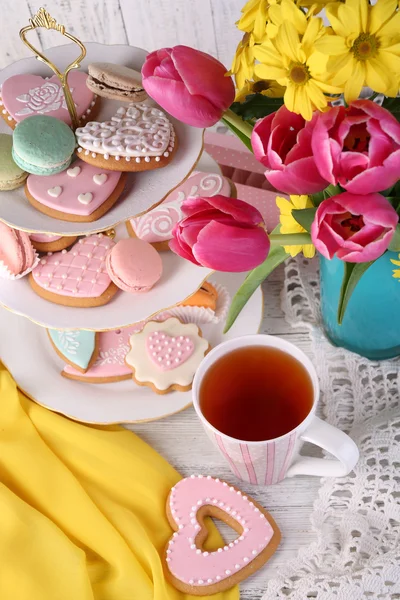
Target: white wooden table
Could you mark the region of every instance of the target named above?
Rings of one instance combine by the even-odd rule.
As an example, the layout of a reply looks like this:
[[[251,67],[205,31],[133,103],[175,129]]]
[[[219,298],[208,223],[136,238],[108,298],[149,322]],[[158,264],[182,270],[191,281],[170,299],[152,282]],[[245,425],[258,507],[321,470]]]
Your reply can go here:
[[[153,447],[177,469],[184,477],[193,474],[209,474],[215,477],[220,477],[236,484],[271,512],[282,532],[282,542],[277,552],[267,564],[256,574],[242,583],[240,587],[242,600],[259,600],[265,591],[267,581],[276,575],[282,565],[290,559],[295,557],[300,547],[308,545],[314,541],[315,536],[311,529],[309,518],[320,484],[320,478],[299,476],[269,487],[261,487],[249,485],[237,481],[217,451],[210,443],[197,419],[193,407],[185,411],[156,422],[128,426]],[[277,335],[289,340],[310,355],[310,345],[307,330],[292,329],[285,321],[280,304],[280,295],[283,285],[283,269],[280,268],[273,273],[263,285],[265,306],[263,322],[260,332]]]

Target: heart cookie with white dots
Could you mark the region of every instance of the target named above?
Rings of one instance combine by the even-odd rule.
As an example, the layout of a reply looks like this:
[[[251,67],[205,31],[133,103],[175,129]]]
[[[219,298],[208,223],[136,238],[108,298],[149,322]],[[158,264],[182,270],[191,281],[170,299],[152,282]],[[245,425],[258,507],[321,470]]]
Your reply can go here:
[[[118,290],[109,277],[105,265],[105,259],[114,242],[102,234],[97,234],[79,240],[69,251],[63,250],[54,254],[50,253],[41,259],[38,266],[30,274],[29,281],[34,291],[43,298],[57,304],[84,308],[103,305],[110,301]]]
[[[162,322],[152,321],[147,322],[141,331],[131,335],[129,341],[131,349],[126,356],[125,362],[133,370],[133,379],[137,384],[150,387],[158,394],[164,394],[172,390],[181,391],[186,391],[191,388],[194,375],[203,358],[210,348],[208,341],[203,338],[201,331],[196,324],[184,324],[175,317],[171,317]]]
[[[124,188],[127,175],[116,171],[109,171],[93,166],[78,159],[74,163],[72,167],[58,174],[49,176],[29,175],[25,187],[25,193],[30,203],[38,210],[53,217],[66,221],[85,222],[93,222],[102,216],[113,206],[120,196]]]
[[[19,74],[6,79],[2,85],[0,103],[0,112],[7,124],[14,128],[16,124],[28,117],[40,114],[54,117],[63,121],[70,125],[71,120],[62,87],[59,78],[55,75],[46,79],[38,75],[26,74]],[[78,117],[81,121],[93,117],[93,111],[95,107],[97,97],[86,87],[87,74],[80,71],[71,71],[68,76],[68,82],[75,104]]]
[[[159,109],[143,103],[132,103],[127,106],[121,106],[110,121],[102,122],[90,121],[83,127],[77,128],[75,132],[78,144],[78,156],[84,161],[106,169],[122,171],[139,171],[150,170],[162,167],[170,162],[177,148],[177,142],[173,126],[164,112]]]
[[[193,353],[196,346],[190,337],[184,336],[172,337],[165,333],[157,331],[147,337],[146,344],[146,349],[149,356],[158,368],[164,371],[173,369],[186,362]]]

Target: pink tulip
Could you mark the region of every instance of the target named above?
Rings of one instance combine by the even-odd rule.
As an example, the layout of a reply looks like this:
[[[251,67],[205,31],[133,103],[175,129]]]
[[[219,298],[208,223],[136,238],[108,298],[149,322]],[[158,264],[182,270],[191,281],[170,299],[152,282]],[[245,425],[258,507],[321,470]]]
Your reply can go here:
[[[149,96],[155,100],[160,106],[177,119],[189,125],[202,128],[210,127],[220,120],[223,113],[227,110],[234,100],[235,92],[234,85],[231,78],[226,76],[227,69],[218,61],[210,55],[186,46],[180,45],[171,48],[166,48],[155,51],[148,55],[142,68],[142,76],[143,86]]]
[[[339,184],[353,194],[365,194],[381,191],[394,185],[400,178],[400,124],[390,112],[370,100],[359,100],[352,103],[349,108],[340,107],[332,108],[324,113],[317,113],[312,138],[312,147],[316,164],[322,177],[333,184]]]
[[[270,244],[268,236],[265,230],[262,216],[257,209],[243,201],[218,195],[205,198],[197,197],[191,197],[185,200],[182,206],[182,210],[185,216],[175,227],[173,231],[173,238],[170,242],[170,247],[175,253],[197,265],[201,265],[214,270],[230,272],[241,272],[251,270],[263,262],[268,255]]]
[[[377,193],[373,193],[365,195],[356,195],[346,192],[325,200],[319,205],[311,230],[311,235],[313,243],[318,251],[326,258],[331,259],[334,255],[347,262],[358,263],[372,261],[382,255],[388,248],[398,222],[398,215],[385,197]]]
[[[280,191],[291,194],[314,194],[326,188],[329,182],[319,172],[312,152],[311,141],[316,117],[307,122],[301,116],[291,112],[284,106],[277,111],[258,121],[253,130],[251,141],[253,150],[256,157],[267,169],[265,175],[270,184]]]

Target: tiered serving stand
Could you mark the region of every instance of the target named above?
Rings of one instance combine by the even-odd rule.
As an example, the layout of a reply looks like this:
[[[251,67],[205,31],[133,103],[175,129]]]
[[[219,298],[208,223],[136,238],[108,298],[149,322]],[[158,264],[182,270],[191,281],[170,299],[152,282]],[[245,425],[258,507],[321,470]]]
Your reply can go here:
[[[195,265],[169,252],[162,252],[163,276],[156,286],[148,293],[135,296],[121,291],[106,305],[94,308],[77,308],[57,305],[45,300],[34,293],[26,277],[16,281],[0,279],[0,358],[10,370],[20,387],[33,399],[44,406],[78,420],[90,423],[136,422],[157,419],[183,409],[189,405],[191,394],[176,392],[159,397],[149,389],[137,386],[131,381],[96,385],[65,379],[59,376],[64,364],[50,346],[45,328],[104,331],[127,327],[174,305],[193,293],[210,274],[210,270]],[[62,221],[46,215],[34,209],[26,198],[22,188],[0,194],[0,220],[20,230],[66,236],[88,235],[99,232],[112,233],[117,240],[127,236],[125,221],[146,212],[158,204],[186,178],[194,168],[211,172],[218,172],[218,165],[203,154],[203,130],[190,127],[171,118],[179,143],[175,157],[168,166],[152,171],[129,174],[125,191],[113,208],[95,222],[83,223]],[[258,331],[262,313],[262,293],[258,289],[227,336],[222,335],[223,323],[203,326],[203,333],[213,346],[228,338]],[[86,58],[81,62],[81,69],[85,71],[89,62],[108,62],[128,65],[139,72],[146,56],[145,50],[124,45],[110,46],[88,42]],[[11,75],[26,73],[50,76],[49,68],[32,57],[14,63],[0,72],[0,84]],[[72,43],[47,50],[45,55],[62,70],[76,57],[76,48]],[[215,273],[210,279],[226,286],[232,296],[244,275]],[[95,120],[108,120],[119,106],[116,102],[101,98],[101,108]],[[0,118],[0,132],[12,132]]]

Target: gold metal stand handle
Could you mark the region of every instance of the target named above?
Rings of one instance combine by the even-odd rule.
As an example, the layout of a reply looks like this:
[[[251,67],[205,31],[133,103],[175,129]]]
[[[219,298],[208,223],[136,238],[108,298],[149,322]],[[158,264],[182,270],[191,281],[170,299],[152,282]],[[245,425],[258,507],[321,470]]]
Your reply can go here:
[[[58,23],[44,8],[40,8],[36,14],[29,21],[30,24],[20,30],[20,38],[29,49],[35,54],[37,59],[49,66],[59,79],[64,93],[68,110],[70,114],[73,129],[76,129],[79,125],[76,109],[68,83],[67,79],[70,71],[75,68],[79,68],[81,62],[86,55],[86,49],[82,42],[65,30],[65,26]],[[61,72],[54,63],[47,58],[30,43],[25,37],[28,32],[38,28],[52,29],[59,32],[66,37],[79,46],[81,52],[78,58],[68,65],[64,72]]]

